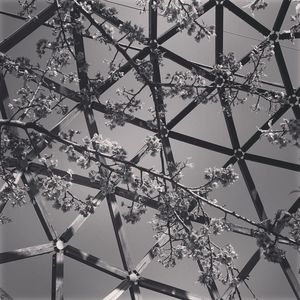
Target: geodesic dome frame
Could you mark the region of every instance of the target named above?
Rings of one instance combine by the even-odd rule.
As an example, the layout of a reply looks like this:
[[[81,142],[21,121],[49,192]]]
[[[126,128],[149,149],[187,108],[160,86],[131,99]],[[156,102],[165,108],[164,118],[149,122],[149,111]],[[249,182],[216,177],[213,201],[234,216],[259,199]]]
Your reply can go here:
[[[162,117],[161,122],[167,127],[162,139],[166,163],[175,163],[170,140],[172,139],[229,156],[223,167],[238,164],[260,221],[267,219],[267,215],[246,161],[269,165],[293,171],[300,171],[300,165],[249,153],[250,149],[259,139],[262,134],[262,130],[266,130],[280,119],[288,110],[292,110],[297,120],[300,115],[299,104],[300,88],[293,87],[281,48],[280,41],[292,38],[289,33],[280,31],[291,1],[283,0],[278,14],[272,28],[268,28],[228,0],[209,0],[203,4],[203,14],[214,9],[216,34],[215,41],[215,63],[220,64],[222,59],[224,34],[224,10],[230,11],[266,38],[256,47],[263,48],[271,41],[274,45],[275,57],[282,79],[283,87],[290,101],[282,106],[241,146],[232,115],[226,113],[227,104],[224,98],[222,86],[216,85],[216,77],[209,67],[192,62],[166,48],[163,44],[181,30],[177,24],[158,36],[157,12],[150,4],[149,9],[149,43],[139,50],[135,56],[130,57],[120,45],[118,51],[124,53],[127,61],[117,70],[125,75],[132,70],[131,60],[143,59],[150,55],[153,66],[153,78],[155,82],[162,83],[159,62],[153,57],[152,50],[157,48],[163,53],[163,57],[189,70],[195,69],[205,78],[212,83],[201,92],[202,100],[208,97],[218,89],[220,102],[224,110],[224,116],[232,147],[226,147],[177,132],[173,129],[199,105],[200,101],[193,101],[168,122]],[[124,269],[117,268],[94,256],[72,246],[69,242],[90,215],[86,216],[79,215],[62,234],[58,234],[48,219],[47,211],[42,202],[36,198],[37,194],[32,188],[28,193],[41,224],[50,243],[0,253],[0,262],[5,263],[49,253],[53,254],[51,299],[63,299],[63,283],[64,255],[121,280],[121,283],[104,299],[117,299],[126,290],[130,290],[131,299],[141,299],[140,287],[144,288],[179,299],[201,299],[201,297],[175,287],[142,276],[143,271],[155,256],[154,249],[165,242],[164,236],[156,243],[136,266],[132,265],[130,251],[129,251],[116,196],[135,201],[136,195],[118,186],[114,193],[106,197]],[[88,106],[80,94],[46,77],[35,74],[39,78],[42,85],[75,102],[76,106],[63,117],[51,130],[51,134],[56,135],[70,122],[80,114],[84,114],[90,137],[99,132],[94,112],[106,113],[106,106],[93,100]],[[46,23],[57,11],[59,2],[55,1],[0,43],[0,52],[6,53],[38,28]],[[74,33],[74,54],[82,53],[84,54],[77,63],[80,90],[84,90],[88,83],[88,76],[84,69],[85,57],[84,36]],[[300,286],[297,278],[286,258],[279,264],[296,298],[300,300]],[[239,283],[247,278],[262,256],[261,249],[258,249],[244,266],[237,276]],[[18,173],[16,178],[31,187],[33,174],[43,172],[39,163],[30,162],[25,172]],[[4,77],[1,75],[0,88],[0,108],[3,120],[9,118],[6,101],[9,97]],[[235,287],[229,287],[222,295],[214,281],[208,288],[211,299],[226,299],[231,296]],[[135,117],[125,121],[156,134],[159,130],[144,120]],[[73,183],[85,187],[98,188],[97,184],[82,175],[73,174]],[[112,87],[120,78],[106,80],[98,90],[99,96]],[[118,28],[123,21],[114,16],[98,15],[102,19]],[[243,235],[252,235],[252,232],[237,226],[231,230]],[[154,100],[162,110],[165,101],[160,94]],[[151,199],[145,199],[146,206],[156,209],[158,204]],[[239,62],[243,65],[250,61],[251,49]],[[300,197],[290,208],[289,212],[295,212],[300,206]],[[86,14],[84,14],[94,27],[100,30],[100,25]],[[54,167],[53,173],[63,177],[68,173]],[[239,85],[235,89],[247,92],[251,88],[246,85]],[[200,223],[204,220],[199,218],[191,221]],[[269,90],[260,87],[260,92],[269,92]],[[139,155],[132,159],[132,162],[139,161]],[[0,212],[4,209],[6,203],[2,203]],[[294,38],[299,38],[300,34],[296,33]],[[34,159],[35,154],[33,152],[30,158]],[[45,146],[40,148],[40,153]]]

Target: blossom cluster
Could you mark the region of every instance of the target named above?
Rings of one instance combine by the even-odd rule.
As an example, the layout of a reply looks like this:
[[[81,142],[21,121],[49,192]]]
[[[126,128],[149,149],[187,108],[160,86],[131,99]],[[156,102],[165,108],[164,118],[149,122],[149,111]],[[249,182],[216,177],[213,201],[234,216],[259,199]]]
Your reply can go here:
[[[276,145],[279,145],[280,149],[285,147],[289,144],[293,144],[299,147],[300,131],[300,120],[298,119],[284,119],[282,123],[280,125],[280,129],[276,130],[271,127],[271,122],[269,125],[270,129],[264,130],[260,129],[262,135],[266,137],[269,142]]]
[[[206,169],[205,172],[205,179],[209,181],[209,186],[214,187],[212,188],[217,188],[219,183],[224,187],[225,187],[237,181],[239,177],[237,173],[235,173],[232,165],[227,166],[229,167],[223,168],[217,168],[215,167],[211,168],[211,167]]]

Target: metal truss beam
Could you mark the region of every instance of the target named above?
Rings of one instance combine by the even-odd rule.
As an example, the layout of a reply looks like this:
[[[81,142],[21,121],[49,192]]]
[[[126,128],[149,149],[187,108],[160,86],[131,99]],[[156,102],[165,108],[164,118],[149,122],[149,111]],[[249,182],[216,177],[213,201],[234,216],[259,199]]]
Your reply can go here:
[[[66,243],[70,240],[81,227],[84,223],[87,220],[88,216],[78,215],[75,219],[64,231],[60,236],[59,239]],[[86,179],[88,179],[87,177]],[[84,181],[83,179],[82,181]],[[84,186],[86,186],[85,184]]]
[[[0,72],[0,111],[3,119],[8,119],[8,117],[5,109],[4,102],[9,100],[9,96],[6,84],[2,72]]]
[[[167,41],[168,40],[176,34],[181,31],[180,25],[175,25],[172,27],[166,32],[162,35],[158,37],[157,42],[160,45]],[[203,4],[201,9],[202,15],[209,11],[211,9],[215,6],[215,0],[210,0]]]
[[[231,109],[228,103],[225,98],[225,90],[221,88],[220,90],[219,88],[219,96],[221,104],[223,109],[223,113],[225,121],[229,135],[230,139],[233,149],[239,149],[240,147],[239,141],[236,129],[233,118],[231,114]]]
[[[52,256],[52,283],[51,296],[51,300],[62,300],[64,299],[63,290],[64,268],[64,254],[61,250]]]
[[[157,247],[161,247],[162,246],[168,241],[169,237],[165,234],[160,237],[160,238],[146,254],[137,265],[135,268],[135,271],[137,271],[139,275],[140,274],[142,273],[154,258],[155,256],[154,252]]]
[[[255,155],[256,154],[245,153],[244,156],[245,159],[251,161],[257,162],[259,163],[268,165],[276,167],[282,168],[293,171],[300,172],[300,165],[284,161],[278,160],[271,158],[263,156]]]
[[[54,247],[53,243],[47,243],[45,244],[22,248],[11,251],[5,252],[0,253],[0,264],[6,263],[28,258],[46,254],[50,253],[54,251]]]
[[[259,248],[252,256],[243,268],[239,273],[237,277],[237,278],[239,282],[240,283],[246,279],[248,279],[247,278],[254,268],[259,261],[261,257],[261,251]],[[224,293],[221,298],[222,299],[227,299],[232,293],[239,284],[235,287],[229,287]]]
[[[100,88],[95,91],[97,95],[98,96],[102,95],[105,92],[119,80],[119,77],[117,76],[113,77],[106,80],[104,82],[101,86]],[[144,49],[139,52],[139,53],[132,57],[133,62],[134,61],[138,60],[142,60],[147,57],[150,53],[150,49],[149,47],[145,47]],[[121,73],[124,75],[123,76],[133,69],[132,65],[128,62],[127,62],[119,68],[118,69],[116,72],[117,73]]]
[[[50,131],[51,134],[58,135],[64,129],[75,119],[76,119],[81,112],[81,105],[77,104],[53,127]],[[27,158],[28,160],[32,160],[37,157],[37,155],[41,153],[48,145],[48,143],[54,140],[47,136],[46,140],[35,146],[35,149],[34,149],[28,153]]]
[[[82,263],[98,270],[112,276],[117,278],[123,280],[128,276],[128,272],[122,270],[116,267],[112,266],[99,258],[90,254],[84,252],[72,246],[68,245],[64,250],[64,254],[69,257]]]
[[[278,32],[280,31],[282,25],[288,10],[289,6],[291,2],[291,0],[283,0],[278,14],[275,21],[273,28],[273,31]]]
[[[290,213],[295,213],[297,211],[300,206],[300,196],[294,203],[289,210]]]
[[[249,15],[240,8],[230,1],[229,0],[225,0],[224,2],[224,6],[230,11],[237,16],[242,20],[245,22],[260,33],[265,36],[267,36],[270,34],[270,30],[267,28],[265,26]]]
[[[51,18],[55,13],[57,9],[57,4],[55,0],[54,3],[53,3],[47,7],[42,11],[35,17],[30,20],[23,25],[16,31],[7,38],[3,40],[0,44],[0,52],[6,52],[13,48],[15,46],[39,27],[45,22]]]
[[[132,286],[132,284],[129,279],[126,278],[115,288],[106,296],[102,299],[105,300],[114,300],[119,298],[126,290]]]
[[[275,43],[275,54],[276,60],[278,65],[282,80],[284,84],[287,94],[287,95],[292,96],[294,91],[293,87],[289,74],[285,61],[281,48],[279,42]],[[300,111],[299,106],[293,106],[293,111],[296,118],[299,119],[300,117]],[[298,91],[295,93],[299,93],[299,88]]]
[[[287,112],[290,107],[289,105],[285,105],[281,107],[280,107],[277,112],[272,115],[260,128],[260,129],[255,132],[247,141],[241,148],[243,152],[247,152],[259,139],[263,132],[261,131],[270,129],[270,126],[274,124]]]
[[[198,100],[194,100],[189,104],[172,119],[168,122],[167,127],[168,131],[172,129],[189,114],[195,108],[202,102],[199,102],[205,99],[215,90],[215,86],[210,86],[204,90],[198,97],[199,101]]]
[[[292,95],[294,90],[292,84],[287,67],[285,61],[281,48],[280,44],[277,42],[276,41],[274,51],[275,49],[275,56],[277,63],[281,76],[281,78],[284,84],[286,91],[288,95]]]
[[[57,234],[54,228],[49,220],[49,216],[47,211],[43,204],[43,202],[36,199],[37,193],[38,195],[37,187],[35,186],[33,177],[29,173],[25,173],[22,175],[22,179],[23,183],[29,187],[28,194],[31,202],[33,206],[41,224],[48,239],[50,241],[57,239]]]
[[[163,54],[163,57],[172,61],[186,68],[187,69],[192,70],[192,69],[196,70],[198,74],[207,79],[211,81],[214,81],[215,79],[215,75],[201,67],[200,65],[190,61],[182,57],[162,46],[160,46],[159,49]]]
[[[298,280],[296,276],[292,270],[290,265],[287,259],[283,259],[283,260],[280,264],[281,268],[289,283],[297,299],[300,299],[300,285]]]
[[[283,32],[279,34],[279,40],[291,40],[292,38],[291,33],[289,32]],[[298,39],[300,38],[300,32],[296,32],[293,36],[293,38]]]
[[[178,141],[179,141],[192,145],[205,149],[207,149],[216,152],[226,155],[233,155],[233,150],[229,148],[216,144],[198,139],[187,135],[172,131],[169,132],[169,137]]]
[[[259,218],[261,221],[267,219],[267,216],[263,205],[253,180],[246,163],[243,159],[239,160],[238,159],[238,164],[245,182],[251,198]]]

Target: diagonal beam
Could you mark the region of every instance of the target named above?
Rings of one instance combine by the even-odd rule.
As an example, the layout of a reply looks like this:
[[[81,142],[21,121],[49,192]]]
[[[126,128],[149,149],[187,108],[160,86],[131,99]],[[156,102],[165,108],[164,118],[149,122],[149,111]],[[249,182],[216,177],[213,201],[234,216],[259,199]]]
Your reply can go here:
[[[297,299],[300,299],[300,285],[298,280],[296,276],[292,270],[290,265],[287,259],[285,257],[280,263],[280,265],[293,291]]]
[[[293,94],[293,88],[292,84],[287,67],[285,61],[281,48],[280,44],[277,42],[273,44],[276,46],[274,48],[276,61],[281,75],[281,77],[287,93],[289,95]]]
[[[297,106],[293,106],[292,108],[295,116],[297,119],[300,119],[300,109],[299,102]],[[296,94],[295,92],[296,96],[300,97],[300,87],[299,87],[296,92]]]
[[[300,172],[300,165],[284,161],[278,160],[271,158],[253,154],[247,153],[245,153],[244,156],[245,159],[251,161],[257,162],[263,164],[269,165],[277,167],[282,168],[293,171]]]
[[[200,104],[202,100],[206,99],[215,89],[215,86],[212,85],[205,89],[198,97],[199,100],[194,100],[190,103],[181,111],[172,119],[168,122],[167,127],[168,130],[171,130],[193,110]]]
[[[275,49],[274,47],[276,60],[277,61],[277,65],[278,65],[282,80],[284,84],[286,91],[288,95],[292,95],[294,91],[292,84],[287,67],[285,61],[281,48],[280,44],[278,43],[279,42],[275,43]],[[300,110],[299,106],[293,106],[293,111],[297,119],[299,119],[300,117]],[[299,91],[299,88],[298,91],[296,92],[298,95]]]
[[[112,276],[117,278],[123,280],[127,277],[128,274],[129,273],[116,267],[112,266],[99,258],[90,254],[84,252],[72,246],[68,245],[64,250],[64,254],[69,257],[75,260],[93,268]]]
[[[7,38],[3,40],[0,44],[0,52],[4,52],[4,53],[8,51],[33,32],[45,22],[51,18],[55,13],[57,9],[57,4],[55,0],[54,3],[53,3],[47,7],[42,11],[35,17],[31,19],[23,25],[16,31]]]
[[[296,119],[300,119],[300,107],[298,106],[293,106],[292,109],[296,118]]]
[[[216,144],[198,139],[187,135],[172,131],[169,132],[169,137],[176,140],[192,145],[202,148],[226,155],[233,155],[233,150],[229,148]]]
[[[7,114],[4,106],[4,102],[9,100],[9,96],[6,84],[2,72],[0,72],[0,111],[3,119],[8,119],[8,115]]]
[[[292,39],[291,32],[289,31],[287,32],[283,32],[279,34],[279,40],[290,40]],[[298,39],[300,38],[300,32],[297,32],[293,34],[293,38]]]
[[[289,105],[285,105],[281,107],[280,107],[277,112],[272,115],[260,128],[260,129],[255,132],[241,148],[242,151],[245,152],[249,150],[259,139],[262,134],[262,131],[270,129],[270,125],[272,125],[276,123],[288,110],[290,107]]]
[[[298,209],[300,206],[300,196],[291,207],[290,206],[289,213],[295,213]]]
[[[222,54],[223,56],[223,52],[224,24],[224,9],[222,4],[218,3],[216,6],[215,11],[215,25],[216,23],[215,30],[216,37],[215,40],[215,63],[217,64],[221,64],[223,59]]]
[[[106,296],[102,299],[105,300],[115,300],[119,298],[132,284],[129,279],[125,279],[115,288]]]
[[[128,246],[127,241],[125,235],[124,228],[121,216],[117,202],[116,198],[115,196],[111,194],[107,196],[107,201],[110,214],[112,220],[115,233],[121,257],[123,263],[124,269],[128,271],[132,269],[132,264]]]
[[[78,117],[81,112],[81,105],[77,104],[53,127],[50,131],[52,134],[57,135],[73,121]],[[27,158],[28,160],[32,160],[47,147],[47,143],[45,142],[41,142],[40,144],[36,145],[34,149],[28,153]],[[48,144],[51,140],[51,138],[47,137]]]
[[[119,76],[115,76],[113,77],[108,79],[104,81],[104,83],[95,91],[98,96],[102,95],[105,92],[119,80]],[[148,47],[146,47],[134,56],[132,58],[133,61],[145,59],[150,53],[150,48]],[[119,73],[123,73],[123,76],[127,74],[128,72],[132,70],[132,67],[130,63],[128,62],[127,62],[119,68],[116,72]]]
[[[156,256],[154,252],[157,247],[161,247],[167,242],[169,238],[168,235],[164,234],[163,234],[155,244],[151,248],[141,260],[137,265],[135,268],[135,272],[136,271],[140,274],[141,274],[154,258]]]
[[[215,79],[215,75],[201,67],[201,66],[186,59],[181,56],[177,55],[176,53],[171,51],[164,47],[160,46],[159,49],[163,54],[163,57],[168,59],[190,70],[195,69],[198,73],[198,74],[207,79],[211,81],[214,81]]]
[[[251,198],[259,218],[261,221],[267,219],[267,216],[261,200],[256,188],[253,180],[246,163],[243,159],[239,160],[238,159],[238,164],[245,182]]]
[[[46,235],[49,241],[55,240],[57,238],[57,234],[54,228],[49,220],[49,216],[47,211],[45,207],[44,206],[42,201],[38,201],[36,198],[38,191],[35,185],[32,175],[28,173],[23,173],[22,178],[23,183],[29,187],[28,193],[29,197],[37,215]]]
[[[291,2],[291,0],[283,0],[279,11],[274,24],[273,29],[275,32],[279,32],[280,30],[287,13],[289,6]]]
[[[225,90],[222,88],[219,89],[219,96],[221,104],[223,109],[223,113],[225,120],[230,139],[233,149],[239,149],[240,147],[240,145],[236,129],[233,118],[231,114],[231,110],[230,105],[226,102],[225,95]]]
[[[267,28],[262,24],[245,12],[240,8],[230,1],[229,0],[225,0],[227,1],[224,1],[224,6],[230,11],[253,28],[262,34],[262,35],[267,36],[270,34],[270,30]]]
[[[182,31],[180,23],[179,25],[175,25],[163,34],[157,38],[157,42],[160,46],[162,44],[178,33]],[[210,10],[211,9],[215,6],[215,0],[210,0],[208,1],[202,5],[201,10],[201,15],[199,15],[199,17]]]
[[[13,299],[6,291],[1,288],[0,289],[0,299],[5,300],[13,300]]]
[[[46,254],[50,253],[54,251],[54,248],[53,243],[48,243],[46,244],[38,245],[19,249],[11,251],[5,252],[0,253],[0,264],[6,263],[28,258]]]
[[[63,287],[64,267],[64,255],[63,251],[59,251],[52,256],[52,279],[51,296],[51,300],[62,300],[64,299],[63,292]]]
[[[224,293],[221,298],[221,299],[225,299],[229,297],[235,290],[240,284],[242,281],[246,280],[256,265],[259,261],[261,257],[261,251],[259,248],[252,256],[241,271],[239,273],[237,277],[239,283],[235,286],[229,287]]]
[[[126,118],[126,123],[128,123],[144,129],[147,130],[157,133],[157,127],[150,124],[148,124],[150,123],[137,117],[134,117],[132,118],[128,116],[128,118]],[[96,111],[103,113],[106,113],[107,111],[106,106],[98,102],[92,102],[91,107],[93,109]]]
[[[0,214],[1,214],[5,207],[7,203],[7,200],[6,202],[2,201],[0,203]],[[17,184],[21,178],[21,174],[22,175],[20,172],[16,174],[14,184]],[[7,183],[4,183],[1,188],[0,191],[0,193],[5,190],[6,186],[7,188]]]
[[[84,216],[80,214],[75,219],[66,229],[60,236],[59,239],[66,243],[70,240],[81,227],[87,219],[89,215],[88,216]],[[77,182],[73,181],[71,181],[75,183]],[[82,183],[82,180],[81,181]]]

